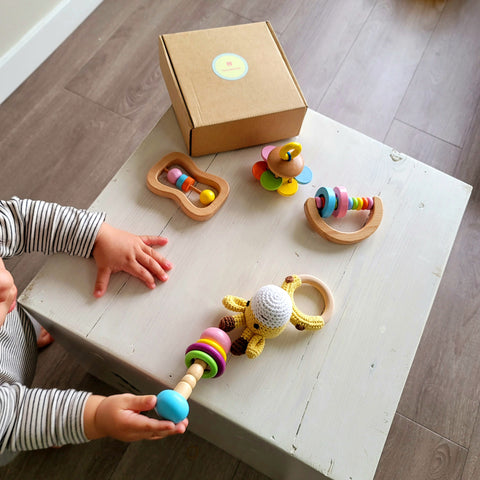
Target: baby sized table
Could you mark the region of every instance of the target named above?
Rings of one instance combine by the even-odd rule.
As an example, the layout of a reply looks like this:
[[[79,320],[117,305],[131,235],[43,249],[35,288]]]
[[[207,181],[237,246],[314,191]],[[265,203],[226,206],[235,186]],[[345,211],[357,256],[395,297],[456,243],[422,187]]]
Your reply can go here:
[[[170,151],[187,152],[172,110],[168,111],[95,201],[90,209],[105,211],[110,224],[140,234],[161,234],[170,240],[160,251],[175,265],[167,282],[150,291],[136,279],[122,273],[113,276],[107,294],[99,300],[92,295],[96,274],[95,261],[59,255],[51,258],[18,300],[94,375],[124,391],[154,393],[174,386],[185,372],[184,353],[206,327],[217,325],[220,318],[229,313],[222,305],[222,298],[229,294],[249,299],[259,287],[269,284],[280,285],[288,274],[311,274],[328,284],[335,299],[335,311],[329,323],[320,332],[298,332],[291,324],[280,337],[268,340],[260,358],[230,357],[223,377],[201,380],[190,398],[189,429],[275,479],[372,479],[471,191],[470,186],[313,111],[308,111],[299,138],[306,165],[313,171],[313,180],[290,198],[263,189],[252,173],[252,165],[261,159],[261,146],[194,159],[199,167],[228,181],[231,193],[220,210],[207,221],[198,222],[185,215],[174,201],[155,195],[146,188],[146,176],[151,167]],[[311,229],[304,214],[304,204],[321,186],[344,185],[352,196],[380,196],[385,211],[380,227],[370,238],[351,246],[327,242]],[[306,287],[299,288],[297,303],[308,313],[318,313],[321,301]]]

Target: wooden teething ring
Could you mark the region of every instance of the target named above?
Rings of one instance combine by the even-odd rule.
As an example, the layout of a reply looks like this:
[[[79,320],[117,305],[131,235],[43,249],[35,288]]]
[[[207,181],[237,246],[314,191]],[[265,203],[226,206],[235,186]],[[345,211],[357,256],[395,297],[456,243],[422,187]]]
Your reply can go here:
[[[311,275],[305,274],[298,275],[303,284],[307,284],[313,286],[321,295],[324,302],[324,309],[321,315],[323,319],[325,324],[329,321],[333,313],[334,307],[334,300],[333,295],[331,291],[327,285],[316,277]]]
[[[375,196],[373,199],[373,205],[368,218],[364,226],[358,230],[353,232],[343,232],[335,229],[326,223],[324,219],[320,215],[316,203],[315,198],[308,198],[304,205],[305,215],[311,227],[322,237],[334,243],[347,245],[356,243],[361,241],[373,234],[379,226],[383,217],[383,205],[380,197]]]
[[[289,295],[291,299],[293,311],[290,321],[298,330],[319,330],[329,321],[333,313],[334,307],[334,301],[332,293],[327,285],[317,278],[311,275],[303,274],[299,275],[292,275],[286,278],[282,286]],[[295,290],[305,283],[312,286],[321,294],[324,304],[324,309],[320,315],[309,315],[300,311],[295,302],[294,298]]]
[[[207,173],[199,169],[190,157],[180,152],[172,152],[164,157],[151,168],[147,175],[147,187],[155,194],[172,199],[177,203],[185,214],[191,218],[198,221],[203,221],[212,217],[223,204],[228,196],[229,192],[229,185],[225,180],[215,175]],[[204,207],[198,207],[191,202],[184,192],[174,187],[165,184],[159,181],[160,176],[170,165],[178,165],[182,167],[200,182],[216,189],[218,193],[212,203]]]

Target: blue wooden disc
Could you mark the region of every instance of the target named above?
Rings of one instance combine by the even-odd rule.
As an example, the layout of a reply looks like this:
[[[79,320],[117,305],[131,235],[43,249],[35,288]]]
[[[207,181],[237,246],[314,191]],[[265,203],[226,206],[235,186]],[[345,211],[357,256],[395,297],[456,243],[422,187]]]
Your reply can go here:
[[[313,177],[312,171],[311,170],[308,166],[304,166],[304,167],[301,173],[295,177],[298,183],[303,184],[307,184],[311,182]]]

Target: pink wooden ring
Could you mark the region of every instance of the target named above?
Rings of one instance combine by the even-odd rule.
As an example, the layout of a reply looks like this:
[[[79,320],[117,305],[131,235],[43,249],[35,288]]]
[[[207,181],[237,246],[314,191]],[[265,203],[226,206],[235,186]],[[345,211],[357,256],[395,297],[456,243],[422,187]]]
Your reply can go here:
[[[205,353],[212,357],[217,365],[218,369],[218,373],[214,377],[220,377],[225,371],[226,363],[220,353],[214,348],[207,344],[203,343],[194,343],[187,348],[185,352],[186,354],[193,350],[197,350]]]
[[[334,217],[341,218],[345,216],[348,210],[348,193],[345,187],[341,186],[337,186],[333,188],[337,198],[337,207],[334,211],[333,214]]]
[[[209,327],[201,333],[201,338],[211,339],[219,344],[224,350],[227,354],[230,350],[231,346],[231,340],[228,334],[224,331],[217,327]]]

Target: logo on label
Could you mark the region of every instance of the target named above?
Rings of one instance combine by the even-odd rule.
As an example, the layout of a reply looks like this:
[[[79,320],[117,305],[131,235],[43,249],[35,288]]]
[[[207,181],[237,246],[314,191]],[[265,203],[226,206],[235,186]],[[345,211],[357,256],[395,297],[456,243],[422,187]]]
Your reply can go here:
[[[244,58],[234,53],[224,53],[219,55],[213,60],[212,65],[213,70],[216,75],[223,79],[230,80],[237,80],[242,78],[248,73],[248,64]]]

